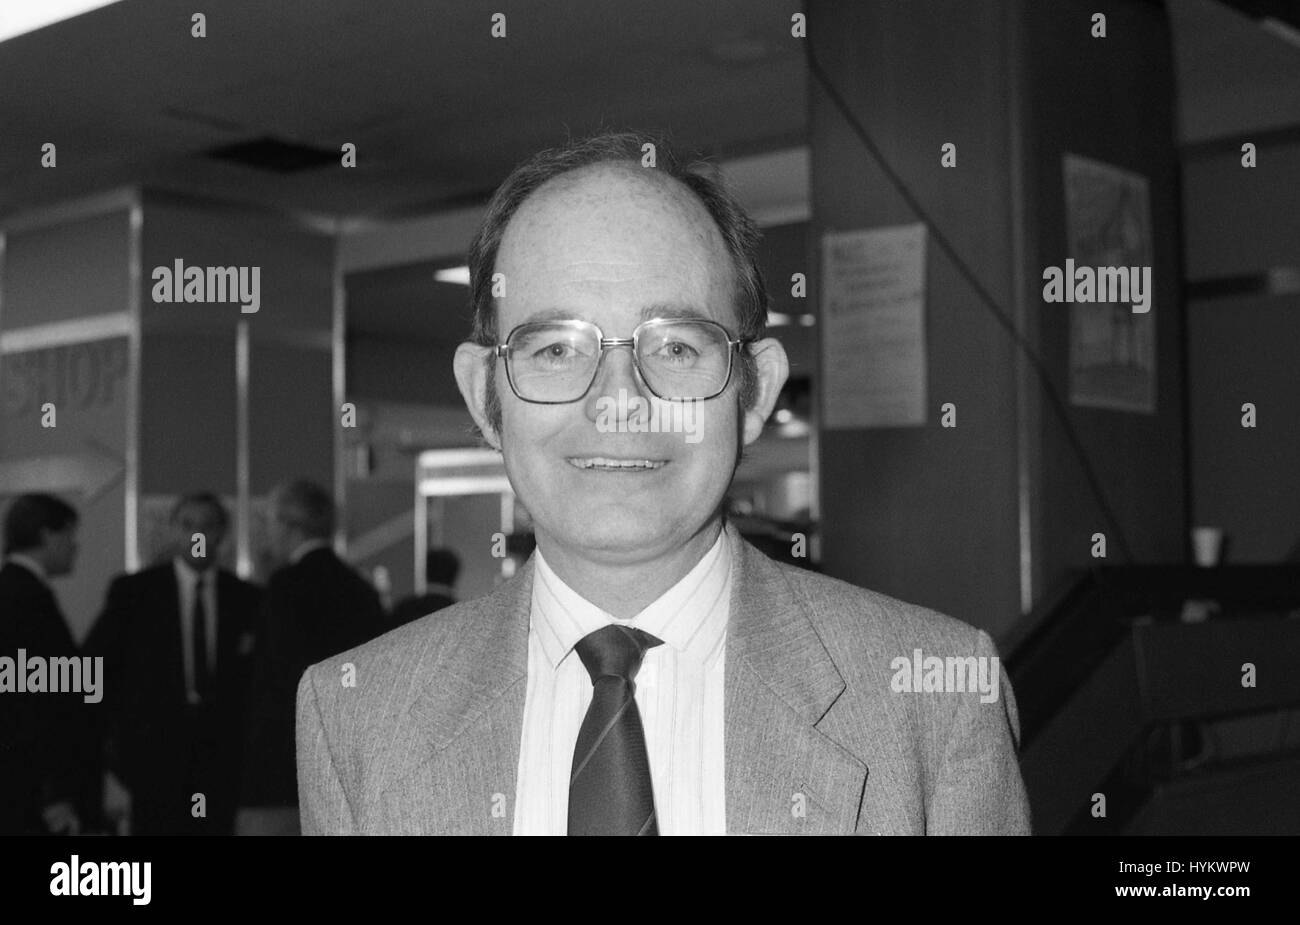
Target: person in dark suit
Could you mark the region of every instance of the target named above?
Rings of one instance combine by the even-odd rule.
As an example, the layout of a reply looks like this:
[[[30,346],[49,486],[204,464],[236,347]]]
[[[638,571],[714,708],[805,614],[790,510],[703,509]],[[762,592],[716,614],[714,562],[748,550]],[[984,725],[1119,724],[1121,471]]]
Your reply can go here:
[[[229,517],[218,496],[204,492],[181,497],[170,514],[175,546],[170,559],[137,573],[122,575],[112,581],[104,608],[88,642],[88,650],[104,657],[108,732],[107,757],[112,783],[128,795],[131,834],[230,834],[237,804],[242,728],[260,600],[260,589],[217,566],[218,553],[228,531]]]
[[[257,651],[247,749],[248,759],[238,831],[242,834],[297,834],[298,828],[294,725],[296,685],[306,666],[369,640],[387,629],[383,607],[374,588],[335,554],[330,544],[336,520],[333,500],[323,488],[304,479],[279,486],[272,494],[268,536],[272,558],[283,563],[270,577],[265,606],[265,632]]]
[[[425,567],[426,589],[424,594],[407,598],[397,604],[390,617],[390,625],[396,627],[413,621],[423,616],[454,604],[457,600],[454,587],[460,568],[460,561],[455,552],[446,548],[434,548],[427,551]]]
[[[78,834],[96,813],[98,778],[94,764],[94,704],[87,704],[81,692],[40,693],[7,691],[0,694],[0,834]],[[19,648],[40,659],[81,656],[47,579],[71,573],[77,553],[78,514],[70,505],[50,495],[32,494],[16,497],[7,511],[4,526],[5,563],[0,568],[0,656],[17,661]]]

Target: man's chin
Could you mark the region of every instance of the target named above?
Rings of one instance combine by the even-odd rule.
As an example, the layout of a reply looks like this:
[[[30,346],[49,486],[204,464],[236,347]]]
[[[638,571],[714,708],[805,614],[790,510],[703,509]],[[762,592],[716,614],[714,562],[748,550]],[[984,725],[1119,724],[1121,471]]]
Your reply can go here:
[[[632,521],[623,513],[617,520],[598,514],[571,529],[552,532],[552,539],[573,549],[582,551],[585,557],[594,560],[616,561],[645,558],[647,554],[671,549],[678,541],[672,531],[661,525],[644,520]]]

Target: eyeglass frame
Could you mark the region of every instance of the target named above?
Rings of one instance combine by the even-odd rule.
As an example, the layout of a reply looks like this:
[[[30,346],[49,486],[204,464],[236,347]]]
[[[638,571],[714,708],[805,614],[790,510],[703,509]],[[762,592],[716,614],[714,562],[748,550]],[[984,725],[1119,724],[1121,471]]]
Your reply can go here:
[[[631,346],[634,371],[638,380],[654,397],[664,401],[686,402],[711,400],[723,394],[729,385],[734,366],[734,358],[739,348],[756,342],[755,338],[732,338],[724,325],[710,319],[690,317],[656,317],[641,322],[634,328],[631,338],[606,338],[601,328],[596,323],[576,319],[524,322],[511,329],[504,342],[494,346],[494,356],[505,360],[506,377],[512,391],[519,400],[532,404],[553,405],[569,404],[582,400],[588,395],[598,376],[607,348]],[[688,323],[711,325],[723,333],[727,347],[727,371],[722,385],[713,395],[697,398],[664,398],[651,386],[641,368],[638,352],[639,340],[643,328],[653,324],[672,324]],[[598,339],[599,355],[588,384],[576,398],[560,401],[543,401],[523,397],[514,383],[510,355],[509,340],[522,328],[548,325],[578,325],[594,329]]]

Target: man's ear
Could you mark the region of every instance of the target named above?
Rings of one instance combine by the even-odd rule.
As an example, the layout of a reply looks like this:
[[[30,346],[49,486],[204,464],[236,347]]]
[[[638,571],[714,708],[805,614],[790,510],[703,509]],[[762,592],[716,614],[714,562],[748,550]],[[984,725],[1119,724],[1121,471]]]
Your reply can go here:
[[[467,342],[459,344],[454,359],[454,374],[463,399],[472,417],[487,442],[495,449],[501,449],[499,436],[491,425],[487,411],[488,363],[495,362],[492,348]]]
[[[761,435],[764,423],[772,411],[789,374],[789,364],[787,355],[781,343],[773,338],[766,338],[748,347],[755,362],[757,378],[754,401],[751,407],[743,410],[744,418],[743,441],[746,446],[750,445]]]

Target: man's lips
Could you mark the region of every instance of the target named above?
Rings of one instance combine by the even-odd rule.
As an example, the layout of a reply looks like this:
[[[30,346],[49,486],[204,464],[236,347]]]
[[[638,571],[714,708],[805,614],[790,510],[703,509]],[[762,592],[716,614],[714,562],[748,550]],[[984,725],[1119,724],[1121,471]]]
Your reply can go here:
[[[590,457],[567,457],[566,461],[576,468],[591,471],[618,472],[645,472],[657,470],[667,465],[668,460],[637,457],[588,456]]]

